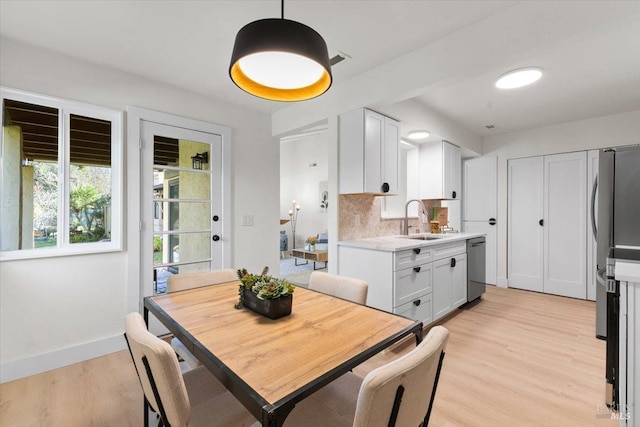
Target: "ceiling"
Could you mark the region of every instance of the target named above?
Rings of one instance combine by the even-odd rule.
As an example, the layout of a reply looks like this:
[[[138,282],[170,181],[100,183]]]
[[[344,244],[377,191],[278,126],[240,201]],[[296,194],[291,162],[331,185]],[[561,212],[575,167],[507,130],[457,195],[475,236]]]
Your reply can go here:
[[[538,22],[527,18],[501,23],[517,28],[521,35],[495,45],[491,67],[480,58],[467,58],[463,70],[412,93],[410,97],[398,93],[398,99],[411,101],[449,118],[479,136],[537,127],[640,109],[640,1],[572,2],[561,19]],[[242,92],[228,78],[228,66],[235,35],[242,26],[254,20],[280,16],[280,3],[275,0],[241,1],[4,1],[0,1],[0,36],[16,40],[210,96],[223,101],[270,113],[283,109],[290,104],[262,100]],[[523,2],[507,1],[326,1],[287,0],[285,4],[285,17],[305,23],[318,31],[326,39],[330,57],[342,51],[352,57],[333,67],[333,92],[373,69],[426,46],[437,47],[440,40],[457,35],[474,34],[466,30],[493,20],[497,22],[513,19],[509,11],[521,6]],[[507,92],[492,87],[496,77],[512,68],[535,64],[545,70],[544,78],[532,86]],[[531,44],[527,34],[545,24],[546,44]],[[518,55],[512,54],[514,45],[520,49]],[[428,127],[429,123],[414,123],[420,127]],[[478,41],[470,38],[467,42],[471,46]]]

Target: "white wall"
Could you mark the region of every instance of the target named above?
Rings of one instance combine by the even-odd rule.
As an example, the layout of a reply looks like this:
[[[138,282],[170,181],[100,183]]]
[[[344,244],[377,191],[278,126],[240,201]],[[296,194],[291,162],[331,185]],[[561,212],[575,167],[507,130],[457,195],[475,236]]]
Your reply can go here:
[[[328,229],[328,211],[323,211],[320,207],[320,182],[328,183],[328,151],[327,134],[324,132],[319,134],[288,140],[281,142],[280,161],[280,218],[289,219],[288,211],[292,208],[291,201],[295,200],[301,206],[296,227],[296,248],[302,248],[307,237],[318,234]],[[293,248],[290,222],[281,226],[281,230],[285,230],[289,238],[289,249]],[[330,206],[328,210],[335,210],[335,206]]]
[[[17,89],[124,110],[131,105],[188,117],[227,126],[232,129],[232,165],[233,265],[254,270],[278,264],[279,171],[279,141],[271,137],[271,123],[268,115],[227,104],[198,94],[5,39],[0,39],[0,85]],[[1,382],[124,348],[123,323],[130,295],[137,294],[138,282],[128,276],[130,254],[125,250],[119,253],[18,261],[0,262],[0,344]],[[126,175],[127,205],[137,204],[137,190],[128,188]],[[137,238],[137,225],[129,223],[126,247]],[[243,214],[253,214],[254,227],[242,227],[240,219]],[[125,140],[125,154],[127,144],[137,143]]]
[[[498,266],[498,286],[506,286],[507,268],[507,160],[510,159],[594,149],[635,144],[640,144],[640,110],[617,115],[602,117],[539,128],[519,132],[507,133],[485,138],[483,142],[483,154],[497,156],[498,160]]]

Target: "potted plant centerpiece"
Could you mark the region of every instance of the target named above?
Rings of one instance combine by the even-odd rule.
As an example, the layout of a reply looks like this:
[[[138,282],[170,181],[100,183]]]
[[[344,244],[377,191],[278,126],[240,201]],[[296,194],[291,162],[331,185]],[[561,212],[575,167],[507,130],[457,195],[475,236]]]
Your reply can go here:
[[[238,310],[243,306],[248,308],[271,319],[276,319],[290,314],[292,309],[292,294],[295,288],[292,284],[283,279],[275,278],[268,274],[269,267],[265,267],[259,275],[250,273],[245,269],[237,269],[237,275],[240,280],[239,291],[239,301],[235,306]]]
[[[318,241],[317,237],[315,236],[311,236],[307,238],[306,242],[309,246],[309,250],[311,251],[315,251],[316,249],[316,245]]]

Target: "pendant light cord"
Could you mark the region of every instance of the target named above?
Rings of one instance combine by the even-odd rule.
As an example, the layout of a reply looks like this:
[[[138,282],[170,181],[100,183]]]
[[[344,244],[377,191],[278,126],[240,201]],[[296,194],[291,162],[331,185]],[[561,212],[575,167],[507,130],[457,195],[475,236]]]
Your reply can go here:
[[[281,0],[281,19],[284,19],[284,0]]]

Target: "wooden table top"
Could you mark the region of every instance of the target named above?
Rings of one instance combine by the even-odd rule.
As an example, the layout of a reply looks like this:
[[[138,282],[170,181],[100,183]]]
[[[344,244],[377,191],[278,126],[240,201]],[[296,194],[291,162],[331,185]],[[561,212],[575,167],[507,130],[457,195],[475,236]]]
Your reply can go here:
[[[389,345],[385,342],[401,333],[405,336],[414,331],[419,323],[405,318],[299,287],[294,291],[292,314],[274,321],[245,308],[235,310],[234,305],[238,300],[238,281],[146,298],[145,307],[155,305],[223,363],[270,404],[275,403],[351,360],[375,348],[376,352]]]

